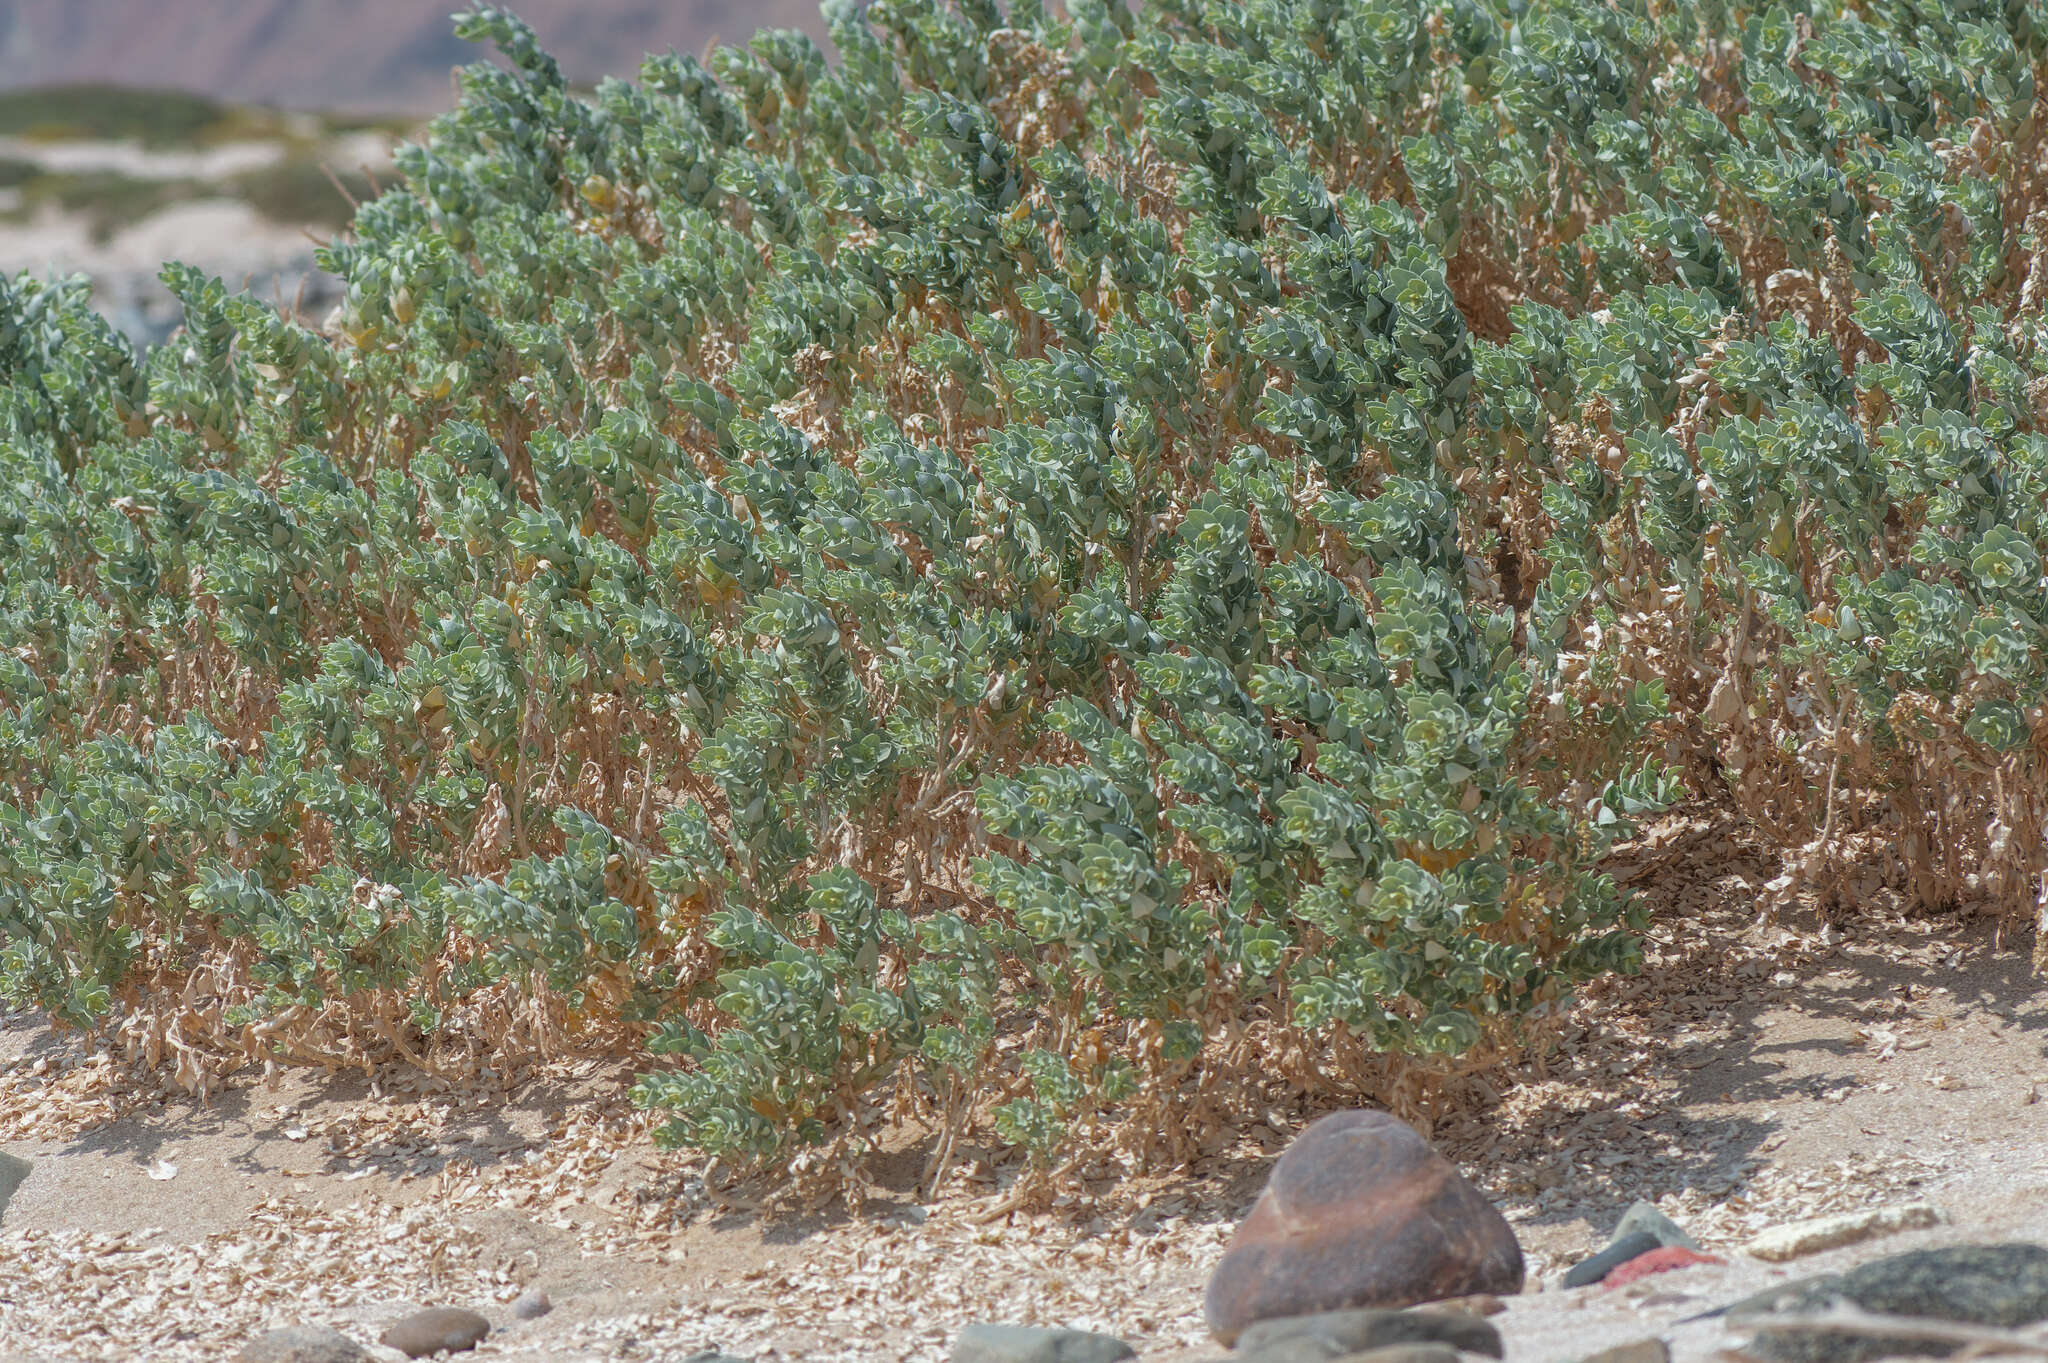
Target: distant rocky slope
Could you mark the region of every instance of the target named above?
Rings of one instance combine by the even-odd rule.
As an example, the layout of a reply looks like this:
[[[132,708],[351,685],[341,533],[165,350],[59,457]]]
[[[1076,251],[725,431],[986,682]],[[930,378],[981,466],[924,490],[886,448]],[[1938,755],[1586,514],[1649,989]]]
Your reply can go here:
[[[347,204],[328,177],[335,173],[351,194],[367,194],[394,141],[425,115],[452,105],[451,69],[483,58],[483,49],[454,38],[450,17],[460,0],[95,0],[72,4],[0,0],[0,275],[84,272],[94,282],[96,304],[135,340],[161,341],[182,315],[157,275],[163,260],[177,258],[318,315],[333,303],[337,280],[314,267],[312,237],[324,239],[346,224]],[[815,0],[510,0],[576,81],[636,74],[644,54],[671,49],[700,54],[712,42],[741,42],[760,27],[798,27],[823,36]],[[252,104],[323,113],[264,113]]]
[[[55,4],[48,0],[0,0],[0,89],[83,81],[198,90],[226,100],[334,110],[432,110],[450,103],[449,68],[477,59],[480,50],[451,36],[452,0],[113,0]],[[606,74],[630,76],[648,50],[700,51],[709,41],[739,42],[761,27],[798,27],[822,36],[815,0],[519,0],[510,7],[530,22],[573,79],[593,81]]]

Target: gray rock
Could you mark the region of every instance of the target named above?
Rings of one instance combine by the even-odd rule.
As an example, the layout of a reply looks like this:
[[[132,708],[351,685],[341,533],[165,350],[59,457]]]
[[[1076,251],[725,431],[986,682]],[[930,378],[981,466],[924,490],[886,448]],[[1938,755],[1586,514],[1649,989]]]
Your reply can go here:
[[[1607,1247],[1578,1264],[1565,1274],[1562,1281],[1565,1288],[1575,1288],[1595,1284],[1601,1281],[1615,1268],[1640,1255],[1663,1247],[1655,1235],[1646,1231],[1639,1231],[1613,1241]]]
[[[1867,1312],[2013,1329],[2048,1319],[2048,1248],[2024,1242],[1917,1250],[1883,1258],[1842,1273],[1823,1275],[1774,1287],[1724,1308],[1728,1322],[1733,1326],[1769,1314],[1821,1311],[1834,1300],[1845,1300]],[[1960,1342],[1889,1337],[1851,1330],[1791,1331],[1759,1327],[1748,1348],[1752,1354],[1775,1363],[1856,1363],[1883,1356],[1946,1356],[1960,1349]]]
[[[1617,1243],[1632,1234],[1647,1233],[1654,1235],[1662,1247],[1681,1247],[1700,1253],[1701,1247],[1684,1229],[1663,1214],[1650,1202],[1638,1200],[1626,1211],[1610,1239],[1610,1244]]]
[[[370,1356],[356,1341],[330,1328],[310,1325],[293,1325],[272,1330],[250,1341],[235,1356],[238,1363],[364,1363]]]
[[[698,1351],[686,1357],[682,1363],[749,1363],[749,1361],[725,1354],[716,1348]]]
[[[1438,1342],[1471,1353],[1503,1357],[1502,1341],[1495,1327],[1476,1316],[1459,1311],[1355,1309],[1262,1320],[1249,1325],[1237,1340],[1237,1352],[1244,1363],[1316,1363],[1397,1345]]]
[[[1663,1340],[1656,1338],[1647,1338],[1642,1340],[1609,1348],[1587,1357],[1580,1363],[1670,1363],[1670,1349]]]
[[[489,1332],[488,1320],[477,1313],[459,1308],[435,1307],[416,1312],[398,1321],[385,1332],[379,1342],[414,1358],[428,1356],[444,1351],[463,1351],[473,1349]]]
[[[1429,1341],[1390,1345],[1346,1356],[1343,1363],[1460,1363],[1459,1351],[1447,1344]]]
[[[8,1202],[28,1176],[32,1167],[29,1161],[10,1154],[0,1153],[0,1216],[3,1216]]]
[[[544,1291],[537,1288],[531,1288],[520,1294],[511,1304],[511,1315],[520,1320],[533,1320],[545,1315],[552,1310],[552,1303]]]
[[[1136,1356],[1131,1345],[1111,1336],[1075,1330],[999,1324],[969,1324],[955,1338],[950,1355],[951,1363],[1116,1363]]]

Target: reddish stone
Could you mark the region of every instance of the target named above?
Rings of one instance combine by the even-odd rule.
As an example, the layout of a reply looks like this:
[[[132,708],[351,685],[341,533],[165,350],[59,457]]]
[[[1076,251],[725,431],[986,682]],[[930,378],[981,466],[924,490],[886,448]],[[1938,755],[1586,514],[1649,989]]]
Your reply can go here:
[[[1304,1130],[1275,1164],[1267,1186],[1237,1231],[1207,1286],[1204,1318],[1215,1337],[1227,1346],[1253,1321],[1362,1307],[1397,1308],[1470,1294],[1519,1292],[1525,1275],[1522,1255],[1511,1228],[1484,1196],[1406,1124],[1384,1112],[1354,1111],[1332,1114]]]
[[[1611,1270],[1602,1281],[1610,1288],[1618,1287],[1654,1274],[1702,1263],[1722,1264],[1725,1260],[1678,1246],[1670,1246],[1652,1250],[1637,1256]]]

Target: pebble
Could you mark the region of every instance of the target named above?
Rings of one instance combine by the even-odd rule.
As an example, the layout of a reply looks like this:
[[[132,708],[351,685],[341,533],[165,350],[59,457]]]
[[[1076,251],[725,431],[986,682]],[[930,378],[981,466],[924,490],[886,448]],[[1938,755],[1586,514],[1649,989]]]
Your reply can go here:
[[[1754,1236],[1744,1247],[1746,1253],[1766,1261],[1779,1262],[1903,1230],[1929,1227],[1940,1223],[1940,1212],[1929,1204],[1910,1205],[1822,1217],[1771,1228]]]
[[[536,1319],[549,1313],[552,1309],[552,1304],[545,1291],[537,1288],[530,1288],[520,1294],[511,1304],[510,1311],[515,1318],[523,1321]]]
[[[1662,1247],[1657,1237],[1648,1231],[1639,1231],[1618,1239],[1569,1270],[1563,1277],[1563,1286],[1570,1289],[1601,1283],[1613,1269],[1633,1259]]]
[[[238,1363],[362,1363],[370,1357],[356,1341],[331,1328],[300,1324],[271,1330],[247,1343],[235,1356]]]
[[[1348,1111],[1325,1116],[1302,1132],[1276,1162],[1265,1188],[1235,1233],[1206,1287],[1203,1313],[1213,1336],[1228,1346],[1255,1321],[1359,1307],[1395,1308],[1462,1295],[1520,1291],[1525,1265],[1512,1229],[1484,1195],[1405,1123],[1382,1111]]]
[[[1654,1204],[1639,1199],[1629,1207],[1610,1238],[1610,1244],[1615,1243],[1632,1234],[1644,1232],[1654,1235],[1661,1246],[1682,1248],[1697,1252],[1703,1249],[1683,1228],[1666,1216]]]
[[[1820,1310],[1839,1297],[1868,1312],[2011,1329],[2048,1320],[2048,1248],[2026,1243],[1956,1246],[1907,1252],[1867,1263],[1843,1273],[1823,1275],[1779,1286],[1744,1299],[1724,1309],[1729,1324],[1737,1326],[1760,1315]],[[1944,1355],[1957,1349],[1955,1341],[1902,1339],[1844,1330],[1785,1331],[1759,1326],[1747,1352],[1775,1363],[1856,1363],[1888,1355]]]
[[[950,1355],[951,1363],[1115,1363],[1135,1357],[1135,1348],[1112,1336],[1070,1329],[980,1323],[967,1325],[956,1335]]]
[[[399,1320],[384,1333],[380,1342],[413,1358],[428,1356],[441,1351],[461,1351],[473,1349],[489,1332],[488,1320],[475,1312],[459,1308],[436,1307],[418,1311]]]
[[[1249,1325],[1236,1340],[1237,1353],[1247,1363],[1316,1363],[1395,1345],[1438,1342],[1469,1353],[1503,1357],[1501,1334],[1485,1320],[1463,1312],[1432,1310],[1398,1311],[1367,1308],[1261,1320]]]
[[[1603,1280],[1611,1290],[1655,1274],[1700,1264],[1724,1264],[1725,1260],[1678,1246],[1663,1246],[1639,1255],[1612,1269]]]

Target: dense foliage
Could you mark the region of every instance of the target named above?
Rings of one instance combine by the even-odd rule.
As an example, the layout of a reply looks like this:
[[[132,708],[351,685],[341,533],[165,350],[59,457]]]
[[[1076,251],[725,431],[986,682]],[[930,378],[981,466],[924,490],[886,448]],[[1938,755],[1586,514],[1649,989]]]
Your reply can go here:
[[[877,1101],[1051,1157],[1081,1128],[1142,1128],[1139,1150],[1179,1151],[1168,1112],[1234,1065],[1369,1086],[1391,1056],[1439,1069],[1489,1053],[1581,981],[1634,964],[1633,913],[1597,862],[1632,819],[1680,792],[1729,797],[1793,854],[1772,896],[1830,892],[1870,835],[1920,902],[2033,905],[2043,869],[2042,699],[2048,492],[2039,14],[2031,0],[1871,0],[1751,9],[1714,0],[1161,0],[1157,3],[829,0],[835,59],[789,31],[574,93],[522,23],[481,7],[456,22],[509,60],[463,73],[463,97],[326,256],[348,300],[320,332],[173,264],[186,330],[140,358],[88,309],[82,285],[17,279],[0,288],[0,986],[74,1023],[150,1009],[258,1059],[368,1043],[422,1056],[482,1007],[643,1042],[663,1058],[637,1090],[681,1143],[751,1159],[826,1138]]]

